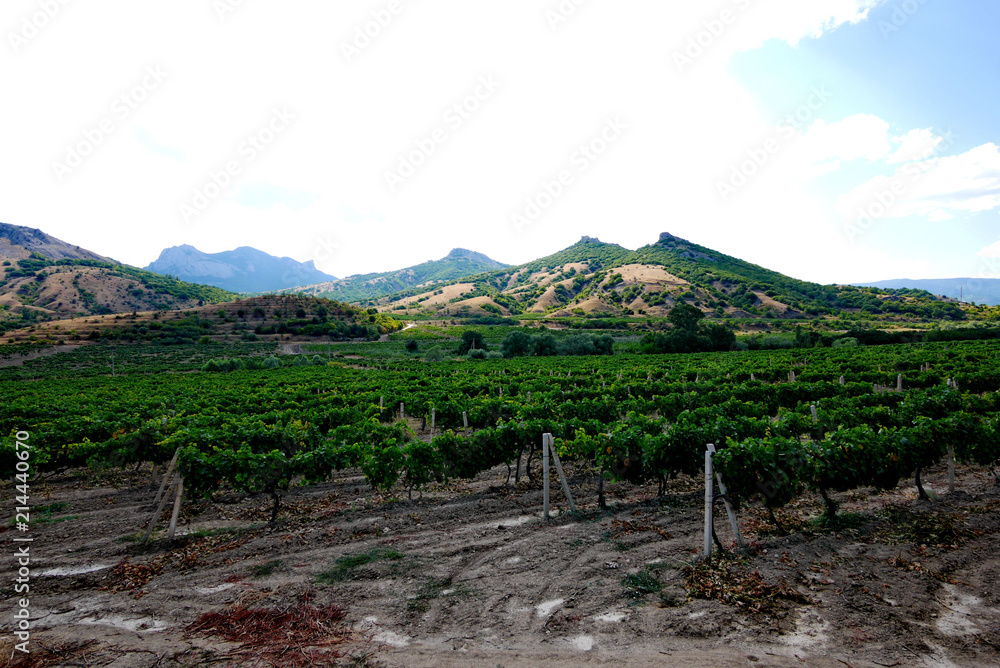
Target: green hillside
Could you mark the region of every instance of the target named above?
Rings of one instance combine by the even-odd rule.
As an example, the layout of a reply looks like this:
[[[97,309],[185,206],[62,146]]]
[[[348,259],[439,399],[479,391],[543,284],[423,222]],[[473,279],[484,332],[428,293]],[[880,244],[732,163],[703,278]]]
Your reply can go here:
[[[85,259],[52,259],[33,252],[28,258],[3,260],[0,269],[0,332],[16,329],[47,321],[82,316],[185,308],[234,300],[237,295],[215,287],[189,283],[129,266]]]
[[[686,303],[700,309],[711,319],[813,319],[851,314],[899,322],[922,321],[954,322],[968,319],[971,315],[986,318],[991,311],[968,306],[918,290],[886,290],[840,285],[822,285],[791,278],[782,274],[664,233],[657,242],[633,251],[586,236],[565,250],[522,265],[496,270],[424,289],[410,289],[379,301],[383,309],[415,315],[447,316],[480,315],[522,315],[539,314],[554,317],[578,317],[665,316],[675,305]]]
[[[347,302],[364,303],[421,286],[451,281],[477,274],[503,268],[507,266],[479,253],[463,249],[454,249],[444,258],[396,271],[352,276],[338,281],[322,283],[293,290],[294,292]]]

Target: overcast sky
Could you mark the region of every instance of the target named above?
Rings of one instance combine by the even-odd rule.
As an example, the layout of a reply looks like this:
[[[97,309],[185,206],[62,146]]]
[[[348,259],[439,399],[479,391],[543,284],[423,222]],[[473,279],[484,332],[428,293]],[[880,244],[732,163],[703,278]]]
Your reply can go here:
[[[469,248],[514,265],[557,251],[587,235],[634,248],[653,242],[664,231],[803,279],[829,283],[909,277],[1000,276],[1000,116],[996,115],[1000,79],[1000,4],[987,0],[726,0],[693,3],[674,0],[325,0],[181,0],[155,3],[132,0],[5,0],[0,15],[0,91],[0,222],[29,226],[127,263],[144,267],[169,245],[190,244],[210,253],[245,246],[309,261],[337,276],[395,269],[444,256],[453,247]]]

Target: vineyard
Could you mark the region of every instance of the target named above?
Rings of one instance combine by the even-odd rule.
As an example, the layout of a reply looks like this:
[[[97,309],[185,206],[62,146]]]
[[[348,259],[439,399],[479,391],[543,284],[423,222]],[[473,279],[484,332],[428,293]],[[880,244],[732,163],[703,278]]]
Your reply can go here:
[[[89,346],[4,370],[0,457],[7,471],[16,469],[15,434],[28,430],[35,445],[32,474],[40,480],[74,479],[82,470],[102,481],[139,477],[152,483],[150,464],[161,471],[173,457],[183,479],[185,518],[239,498],[258,504],[255,533],[289,532],[304,498],[318,498],[347,481],[375,516],[382,512],[372,498],[397,514],[424,514],[447,505],[447,490],[470,489],[488,479],[491,499],[510,499],[505,512],[538,514],[542,434],[552,434],[578,504],[577,523],[605,522],[614,531],[680,534],[664,519],[679,506],[696,525],[699,483],[707,443],[716,445],[715,463],[753,543],[749,557],[724,548],[743,569],[761,559],[776,536],[859,535],[855,499],[910,490],[927,517],[954,524],[954,515],[942,511],[940,472],[950,464],[959,466],[956,498],[1000,486],[1000,343],[989,341],[678,355],[636,355],[624,341],[615,355],[431,361],[405,353],[399,334],[391,341],[319,346],[302,357],[310,363],[224,367],[213,358],[251,359],[273,354],[266,344],[164,349],[153,356],[141,346],[116,347],[116,374],[108,366],[108,346]],[[659,591],[663,579],[652,566],[628,574],[630,591]],[[693,569],[700,540],[692,528],[685,543],[673,546]],[[767,598],[804,599],[786,587],[735,608],[749,614]],[[621,518],[625,508],[645,508],[660,524]],[[978,651],[993,652],[1000,633],[995,618]],[[996,529],[954,527],[956,537],[984,537]],[[147,508],[130,519],[133,533],[150,518]],[[685,600],[696,598],[695,571],[690,572]],[[371,562],[386,554],[375,533]],[[174,543],[159,538],[154,549],[173,549]],[[409,338],[423,341],[434,336],[416,331]],[[962,487],[971,479],[982,480],[974,490]],[[490,512],[505,513],[502,500]]]

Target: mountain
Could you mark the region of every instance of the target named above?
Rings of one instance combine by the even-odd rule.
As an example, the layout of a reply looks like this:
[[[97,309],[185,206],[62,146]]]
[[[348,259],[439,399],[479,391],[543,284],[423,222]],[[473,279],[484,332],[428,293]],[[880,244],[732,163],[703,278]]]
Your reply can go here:
[[[113,260],[55,238],[37,229],[0,223],[0,258],[7,261],[24,259],[30,257],[33,252],[47,258],[57,260],[94,260],[111,264],[119,264]]]
[[[411,289],[454,280],[481,273],[504,268],[508,266],[492,259],[483,254],[457,247],[441,260],[431,261],[397,271],[351,276],[345,279],[308,286],[293,291],[347,302],[366,302]]]
[[[64,242],[35,229],[3,224],[0,228],[0,332],[36,325],[41,322],[84,316],[186,308],[232,300],[236,296],[219,288],[192,284],[125,265],[88,250]]]
[[[279,258],[250,247],[241,247],[234,250],[211,254],[202,252],[190,245],[181,245],[163,250],[158,259],[145,268],[150,271],[174,276],[186,281],[219,287],[234,292],[263,293],[336,279],[337,278],[318,270],[312,261],[300,262],[288,257]]]
[[[755,318],[788,319],[836,317],[846,313],[863,317],[880,316],[882,320],[963,320],[967,313],[957,304],[920,291],[891,291],[849,286],[823,285],[801,281],[665,233],[655,243],[633,250],[588,237],[560,252],[520,266],[510,267],[420,289],[411,289],[379,301],[379,307],[387,311],[439,316],[540,314],[555,317],[592,316],[666,315],[676,304],[689,303],[714,318]]]
[[[924,291],[969,303],[986,304],[994,306],[1000,305],[1000,279],[957,278],[953,279],[901,279],[859,284],[864,286],[888,289],[912,289]]]

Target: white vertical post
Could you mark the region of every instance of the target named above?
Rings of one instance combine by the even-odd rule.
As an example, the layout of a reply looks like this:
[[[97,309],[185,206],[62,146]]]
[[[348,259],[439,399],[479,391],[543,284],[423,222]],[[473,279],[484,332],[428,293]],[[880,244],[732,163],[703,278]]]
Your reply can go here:
[[[549,438],[551,438],[551,434],[545,433],[543,437],[542,449],[543,453],[542,459],[543,467],[543,517],[545,521],[549,519],[550,484],[549,481]]]
[[[706,450],[705,457],[705,483],[706,487],[705,496],[705,518],[704,549],[703,556],[706,558],[711,558],[712,548],[713,504],[713,463],[711,451]]]
[[[815,404],[811,404],[811,411],[812,419],[814,423],[818,422],[818,417],[817,408]]]
[[[467,412],[463,411],[462,415],[463,419],[463,430],[468,430],[468,421]]]
[[[432,408],[431,413],[431,434],[432,436],[435,428],[436,420],[436,409]]]
[[[897,384],[896,391],[898,392],[902,392],[903,390],[903,374],[899,373],[897,377]]]
[[[405,419],[405,407],[404,402],[400,402],[400,417],[401,419]]]

